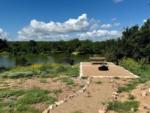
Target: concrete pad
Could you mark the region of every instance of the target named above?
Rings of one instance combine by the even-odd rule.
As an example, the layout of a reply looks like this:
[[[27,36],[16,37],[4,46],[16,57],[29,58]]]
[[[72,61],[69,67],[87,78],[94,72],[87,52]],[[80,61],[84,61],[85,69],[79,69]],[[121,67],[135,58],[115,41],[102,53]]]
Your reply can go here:
[[[107,71],[102,71],[98,70],[98,67],[101,65],[95,65],[89,62],[81,62],[80,65],[80,77],[93,77],[106,78],[104,77],[108,78],[112,78],[116,77],[123,78],[138,78],[138,76],[134,75],[134,74],[127,70],[122,67],[116,65],[112,63],[108,62],[108,66],[109,70]]]

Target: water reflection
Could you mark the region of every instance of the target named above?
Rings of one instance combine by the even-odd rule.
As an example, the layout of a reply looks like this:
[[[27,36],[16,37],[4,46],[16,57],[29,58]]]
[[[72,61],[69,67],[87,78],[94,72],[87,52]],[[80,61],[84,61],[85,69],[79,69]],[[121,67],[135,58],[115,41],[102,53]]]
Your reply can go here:
[[[22,56],[27,59],[27,61],[31,64],[44,64],[59,63],[75,63],[75,64],[80,62],[81,61],[86,61],[89,57],[91,55],[73,55],[59,54],[43,55],[31,54],[26,55]],[[20,59],[20,56],[3,55],[2,55],[0,55],[0,67],[12,67],[16,66],[16,62],[19,57]]]

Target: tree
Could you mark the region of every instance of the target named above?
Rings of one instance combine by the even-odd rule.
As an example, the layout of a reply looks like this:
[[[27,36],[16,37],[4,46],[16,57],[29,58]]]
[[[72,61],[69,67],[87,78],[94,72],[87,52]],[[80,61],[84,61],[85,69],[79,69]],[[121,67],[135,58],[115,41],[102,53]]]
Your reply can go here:
[[[6,40],[0,39],[0,51],[4,51],[9,48],[9,46]]]

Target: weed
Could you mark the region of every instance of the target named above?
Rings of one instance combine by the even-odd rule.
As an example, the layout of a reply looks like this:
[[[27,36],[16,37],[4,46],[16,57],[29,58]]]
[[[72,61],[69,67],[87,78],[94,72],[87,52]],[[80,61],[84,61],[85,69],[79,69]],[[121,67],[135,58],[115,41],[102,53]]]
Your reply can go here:
[[[73,80],[72,79],[68,77],[65,77],[61,80],[67,85],[74,85],[75,84]]]
[[[132,112],[136,112],[138,110],[139,104],[137,101],[127,101],[123,102],[109,102],[108,105],[108,109],[111,110],[115,111],[119,113]]]
[[[94,83],[98,84],[102,84],[102,82],[101,81],[97,81]]]

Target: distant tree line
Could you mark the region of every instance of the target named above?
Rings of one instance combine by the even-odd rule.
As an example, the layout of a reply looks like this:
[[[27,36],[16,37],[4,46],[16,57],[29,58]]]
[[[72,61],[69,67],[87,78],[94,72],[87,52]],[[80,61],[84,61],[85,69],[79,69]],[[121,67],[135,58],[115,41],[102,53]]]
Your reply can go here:
[[[14,55],[22,55],[31,53],[35,54],[39,54],[44,53],[42,54],[61,53],[72,54],[73,52],[77,52],[80,54],[99,54],[103,55],[112,61],[116,61],[116,62],[120,59],[127,57],[133,58],[137,60],[139,60],[143,59],[149,63],[150,63],[150,19],[149,19],[141,26],[136,25],[131,27],[127,27],[122,33],[122,37],[121,37],[117,39],[113,39],[105,41],[98,42],[93,42],[89,40],[79,41],[81,40],[75,39],[68,41],[57,41],[53,42],[49,41],[48,42],[42,41],[38,41],[38,42],[33,40],[29,41],[14,41],[16,42],[11,41],[11,42],[4,40],[0,39],[0,52],[6,51]]]

